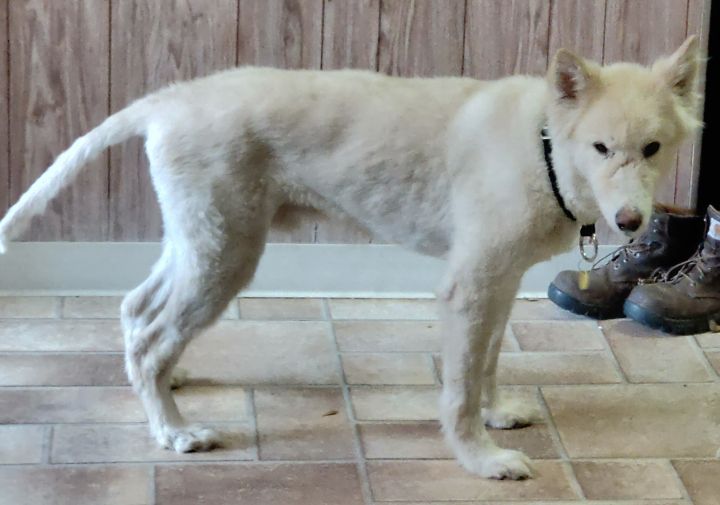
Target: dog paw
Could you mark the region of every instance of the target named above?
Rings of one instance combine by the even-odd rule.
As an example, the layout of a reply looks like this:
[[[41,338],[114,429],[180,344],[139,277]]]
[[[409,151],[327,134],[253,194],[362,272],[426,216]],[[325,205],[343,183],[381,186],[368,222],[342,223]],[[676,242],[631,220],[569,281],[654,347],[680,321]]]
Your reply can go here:
[[[222,438],[219,432],[213,429],[200,426],[188,426],[180,428],[168,428],[157,438],[162,446],[168,449],[174,450],[179,453],[196,452],[201,452],[208,451],[221,445]]]
[[[459,458],[459,461],[466,470],[472,473],[486,478],[502,480],[524,480],[532,477],[533,473],[531,461],[526,455],[519,451],[497,448],[490,452],[481,456],[476,457],[470,460],[465,458]]]
[[[490,427],[500,429],[510,429],[523,427],[531,425],[539,419],[539,414],[530,403],[510,399],[499,401],[492,407],[482,408],[481,414],[485,424]]]
[[[189,374],[187,370],[183,368],[176,367],[172,372],[170,381],[170,385],[171,389],[177,389],[181,387],[187,383]]]

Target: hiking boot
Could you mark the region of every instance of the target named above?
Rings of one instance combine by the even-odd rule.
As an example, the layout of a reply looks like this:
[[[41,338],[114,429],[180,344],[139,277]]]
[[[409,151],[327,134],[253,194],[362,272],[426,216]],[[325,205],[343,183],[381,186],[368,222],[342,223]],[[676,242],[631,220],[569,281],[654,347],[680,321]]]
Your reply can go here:
[[[589,282],[586,289],[581,289],[579,283],[580,272],[574,271],[562,271],[548,287],[548,297],[557,305],[574,313],[598,319],[606,319],[624,317],[623,305],[628,295],[640,281],[650,278],[656,270],[669,268],[689,258],[696,250],[703,237],[704,223],[702,218],[680,210],[671,210],[663,206],[656,206],[650,220],[648,228],[644,234],[597,261],[589,273]],[[611,258],[607,263],[601,264],[607,257]]]
[[[636,287],[625,302],[624,309],[627,316],[648,326],[675,334],[691,334],[711,331],[720,331],[720,266],[720,212],[711,206],[708,210],[707,223],[707,233],[701,249],[690,259],[677,265],[664,274],[658,282]]]

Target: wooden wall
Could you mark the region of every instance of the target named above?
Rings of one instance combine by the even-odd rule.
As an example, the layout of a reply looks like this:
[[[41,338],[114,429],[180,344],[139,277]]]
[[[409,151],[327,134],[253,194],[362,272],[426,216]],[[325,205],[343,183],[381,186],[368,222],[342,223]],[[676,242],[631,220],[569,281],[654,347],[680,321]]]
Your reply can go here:
[[[0,25],[8,34],[0,37],[0,163],[0,212],[8,207],[72,140],[133,99],[172,81],[199,76],[239,64],[258,64],[294,68],[365,68],[396,75],[465,75],[480,78],[496,78],[515,73],[545,73],[550,55],[562,45],[601,62],[627,60],[647,63],[678,46],[690,32],[706,34],[709,0],[0,0]],[[158,240],[162,226],[139,140],[115,147],[95,162],[79,181],[54,201],[43,218],[35,220],[27,240]],[[370,242],[364,231],[345,223],[333,221],[308,222],[291,233],[273,232],[273,241],[314,242]],[[698,149],[692,143],[683,148],[674,172],[664,183],[658,196],[664,201],[691,206],[695,194]]]

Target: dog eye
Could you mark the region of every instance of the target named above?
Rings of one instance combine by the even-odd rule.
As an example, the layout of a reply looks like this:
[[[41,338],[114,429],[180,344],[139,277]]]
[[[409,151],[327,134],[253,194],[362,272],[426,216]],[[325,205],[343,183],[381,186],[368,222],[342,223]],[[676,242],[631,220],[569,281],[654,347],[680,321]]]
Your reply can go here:
[[[661,144],[658,141],[654,141],[649,143],[643,148],[642,152],[644,157],[647,158],[652,156],[657,153],[660,148]]]
[[[596,150],[598,152],[603,155],[607,155],[609,151],[605,144],[604,144],[600,142],[596,142],[592,145]]]

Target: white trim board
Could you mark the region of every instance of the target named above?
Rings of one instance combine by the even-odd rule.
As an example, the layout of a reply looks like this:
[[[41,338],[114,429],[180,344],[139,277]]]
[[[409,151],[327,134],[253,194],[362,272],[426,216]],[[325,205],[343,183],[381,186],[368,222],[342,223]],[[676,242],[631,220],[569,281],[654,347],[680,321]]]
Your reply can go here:
[[[416,254],[391,245],[268,244],[252,284],[241,296],[266,297],[276,296],[289,297],[431,298],[444,270],[444,261]],[[160,251],[160,243],[99,243],[37,242],[10,244],[7,254],[0,257],[0,295],[115,295],[124,293],[140,283],[148,274]],[[519,296],[531,298],[545,297],[548,284],[560,270],[577,268],[579,254],[574,250],[533,267],[523,279]],[[604,256],[616,246],[600,246],[599,256]]]

